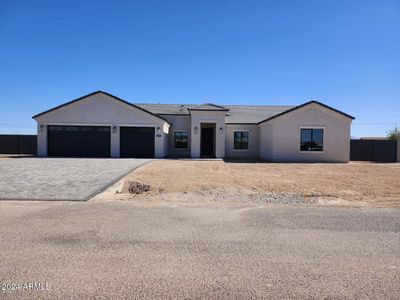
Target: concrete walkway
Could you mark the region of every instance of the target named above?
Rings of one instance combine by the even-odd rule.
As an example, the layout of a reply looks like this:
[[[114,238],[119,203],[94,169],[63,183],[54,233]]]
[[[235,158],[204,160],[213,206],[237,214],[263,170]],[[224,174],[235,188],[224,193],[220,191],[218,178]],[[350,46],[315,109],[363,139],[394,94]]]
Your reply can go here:
[[[0,200],[87,200],[106,188],[134,169],[149,161],[148,159],[95,159],[73,158],[17,158],[0,160]]]

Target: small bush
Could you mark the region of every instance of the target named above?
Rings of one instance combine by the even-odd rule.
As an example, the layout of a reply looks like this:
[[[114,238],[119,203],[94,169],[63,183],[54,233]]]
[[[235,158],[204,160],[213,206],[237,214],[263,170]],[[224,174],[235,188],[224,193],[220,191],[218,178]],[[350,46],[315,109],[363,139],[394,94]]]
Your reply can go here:
[[[387,132],[387,138],[391,140],[396,140],[400,138],[400,129],[396,126],[395,125],[394,129],[391,130]]]

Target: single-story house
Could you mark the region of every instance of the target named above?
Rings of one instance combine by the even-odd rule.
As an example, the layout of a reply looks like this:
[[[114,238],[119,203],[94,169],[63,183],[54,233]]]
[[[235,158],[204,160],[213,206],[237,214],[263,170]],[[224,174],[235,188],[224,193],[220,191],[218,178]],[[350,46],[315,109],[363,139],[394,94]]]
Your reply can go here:
[[[38,125],[38,156],[75,157],[149,157],[162,158],[166,157],[253,158],[281,162],[345,162],[349,161],[350,143],[350,126],[354,117],[316,101],[311,101],[298,106],[238,105],[226,105],[222,106],[209,103],[200,105],[162,104],[134,104],[102,91],[97,91],[33,116]]]

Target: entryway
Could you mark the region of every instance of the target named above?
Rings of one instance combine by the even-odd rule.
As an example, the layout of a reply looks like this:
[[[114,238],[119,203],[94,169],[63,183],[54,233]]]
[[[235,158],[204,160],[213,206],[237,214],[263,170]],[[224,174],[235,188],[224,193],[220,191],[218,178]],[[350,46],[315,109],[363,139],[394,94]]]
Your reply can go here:
[[[211,123],[202,123],[201,126],[201,151],[200,156],[203,158],[215,158],[215,128],[216,128],[215,124]]]

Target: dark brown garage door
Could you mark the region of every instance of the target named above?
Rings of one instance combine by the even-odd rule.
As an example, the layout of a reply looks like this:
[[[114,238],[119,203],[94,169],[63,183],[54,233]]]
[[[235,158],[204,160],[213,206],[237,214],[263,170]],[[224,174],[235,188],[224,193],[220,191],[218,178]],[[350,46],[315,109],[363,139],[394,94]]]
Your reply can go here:
[[[48,128],[48,156],[65,157],[110,157],[110,127],[100,126],[56,126],[50,125]]]
[[[124,158],[154,158],[154,144],[155,146],[154,138],[155,140],[154,134],[155,132],[153,127],[120,127],[120,156]]]

